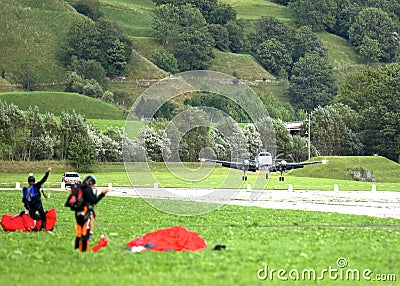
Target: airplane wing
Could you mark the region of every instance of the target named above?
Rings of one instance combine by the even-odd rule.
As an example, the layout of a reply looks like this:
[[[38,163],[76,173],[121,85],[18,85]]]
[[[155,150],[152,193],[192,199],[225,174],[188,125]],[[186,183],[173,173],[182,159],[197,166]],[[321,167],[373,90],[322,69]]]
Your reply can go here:
[[[203,158],[199,158],[199,161],[204,162],[211,162],[219,164],[223,165],[221,166],[240,170],[250,171],[254,172],[259,169],[257,167],[253,162],[255,161],[251,160],[243,159],[244,160],[238,162],[234,162],[218,160]]]
[[[302,168],[307,165],[317,164],[321,163],[323,164],[327,163],[327,160],[322,160],[320,161],[303,162],[295,163],[287,163],[286,161],[282,161],[275,165],[270,167],[270,172],[280,172],[294,169],[301,168]]]

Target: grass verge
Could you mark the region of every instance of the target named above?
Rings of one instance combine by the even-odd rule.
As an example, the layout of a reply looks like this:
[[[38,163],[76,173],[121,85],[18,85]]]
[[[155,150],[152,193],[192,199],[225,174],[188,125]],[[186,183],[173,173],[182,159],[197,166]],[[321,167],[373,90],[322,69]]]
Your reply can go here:
[[[93,244],[97,243],[101,233],[111,240],[109,244],[97,253],[79,253],[73,250],[75,231],[73,213],[63,206],[67,193],[52,190],[50,198],[44,201],[45,208],[55,208],[57,212],[57,222],[53,233],[0,232],[0,259],[1,285],[26,285],[26,280],[31,285],[77,285],[83,282],[93,285],[258,285],[265,284],[282,285],[276,274],[261,281],[256,274],[262,269],[284,269],[288,272],[294,270],[314,269],[317,274],[315,280],[326,285],[333,285],[340,281],[340,285],[351,285],[368,283],[362,276],[359,281],[343,278],[332,279],[324,270],[331,268],[345,271],[355,269],[362,273],[364,269],[371,269],[370,279],[375,279],[377,274],[396,274],[398,279],[400,264],[400,251],[398,247],[399,221],[394,219],[380,219],[372,217],[313,212],[263,209],[256,207],[242,207],[225,205],[214,211],[200,216],[185,217],[167,214],[156,210],[140,199],[106,197],[97,205]],[[127,243],[134,238],[142,236],[148,231],[179,225],[196,232],[207,241],[207,249],[195,252],[154,252],[130,253],[125,248]],[[14,214],[21,212],[20,191],[1,191],[0,209],[3,214]],[[309,285],[311,279],[298,278],[295,282],[286,272],[287,284]],[[345,268],[338,268],[337,260],[344,257],[349,265]],[[226,250],[220,251],[211,250],[217,244],[226,245]],[[392,280],[384,285],[394,285]],[[368,281],[372,285],[378,282]]]

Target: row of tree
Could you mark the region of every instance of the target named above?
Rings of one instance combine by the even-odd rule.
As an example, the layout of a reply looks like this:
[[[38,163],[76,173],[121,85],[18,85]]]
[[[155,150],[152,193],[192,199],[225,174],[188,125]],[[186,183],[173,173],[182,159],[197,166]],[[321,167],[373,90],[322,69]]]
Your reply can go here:
[[[393,63],[385,66],[373,66],[351,74],[342,86],[340,96],[326,106],[319,106],[311,110],[311,138],[313,154],[328,155],[367,155],[380,154],[395,161],[399,161],[400,149],[400,64]],[[277,139],[277,154],[281,153],[296,160],[304,160],[307,156],[307,135],[308,125],[304,124],[302,132],[297,136],[290,136],[282,120],[274,119],[275,134]],[[206,146],[212,146],[218,158],[223,159],[231,156],[227,142],[235,144],[215,133],[203,129],[203,133],[197,135],[196,145],[186,143],[180,146],[182,153],[178,152],[183,160],[194,160],[196,155],[183,156],[183,150],[197,154]],[[246,118],[245,114],[235,112],[241,108],[219,94],[194,93],[191,98],[186,101],[187,104],[201,106],[211,106],[223,111],[238,122],[237,118]],[[180,105],[174,109],[177,103],[168,102],[155,114],[158,119],[173,120],[173,116],[182,112],[189,106]],[[255,146],[249,147],[251,140],[241,139],[240,131],[246,132],[244,128],[236,130],[235,136],[237,143],[233,150],[239,150],[241,145],[246,151],[239,154],[243,155],[248,154],[254,155]],[[171,142],[180,142],[180,138],[174,137],[167,131],[166,138],[172,138]],[[204,121],[204,125],[215,120],[207,115],[202,116],[208,119]],[[165,128],[157,124],[156,132],[162,132]],[[149,142],[159,142],[154,144],[159,146],[163,143],[153,138]],[[258,138],[255,132],[250,132],[254,138]],[[143,102],[142,106],[144,110],[147,104]],[[194,120],[187,119],[188,124]],[[203,145],[198,142],[205,140]],[[204,120],[196,120],[200,123]],[[158,135],[162,142],[162,136]],[[157,153],[161,154],[160,148]]]
[[[138,137],[129,139],[122,130],[110,129],[102,133],[87,124],[83,117],[75,113],[62,113],[59,120],[49,113],[41,115],[37,107],[22,112],[17,106],[0,101],[0,155],[2,160],[34,160],[51,159],[68,160],[79,170],[86,170],[98,161],[141,161],[145,160],[156,161],[197,161],[199,154],[208,148],[214,150],[208,155],[227,160],[238,157],[254,157],[257,153],[260,134],[258,129],[261,125],[246,124],[244,128],[239,128],[235,121],[229,117],[220,120],[217,125],[211,128],[209,114],[201,110],[188,106],[189,110],[180,125],[163,119],[153,120],[149,126],[141,130]],[[307,124],[311,124],[311,155],[371,155],[377,153],[397,161],[400,154],[400,117],[398,113],[400,109],[400,64],[392,64],[380,69],[369,69],[354,74],[343,87],[343,94],[347,95],[339,100],[343,102],[313,109],[311,123],[306,121],[299,135],[291,136],[283,121],[278,119],[272,119],[276,141],[276,155],[298,161],[307,159],[308,153]],[[386,98],[390,98],[391,104],[386,104]],[[269,142],[262,142],[265,147]]]
[[[71,114],[63,111],[58,120],[52,113],[40,114],[38,107],[31,107],[25,111],[20,110],[16,105],[0,101],[0,160],[21,160],[28,161],[53,159],[58,160],[68,160],[79,170],[87,168],[97,161],[122,161],[122,149],[120,145],[121,139],[120,132],[111,129],[101,133],[85,122],[84,117],[74,112]]]

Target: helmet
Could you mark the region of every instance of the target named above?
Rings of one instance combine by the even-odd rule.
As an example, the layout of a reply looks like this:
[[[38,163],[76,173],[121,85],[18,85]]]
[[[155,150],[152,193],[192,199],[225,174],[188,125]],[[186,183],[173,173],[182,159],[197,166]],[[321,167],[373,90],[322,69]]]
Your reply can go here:
[[[33,176],[29,176],[28,179],[28,183],[32,183],[31,182],[35,183],[35,177]]]
[[[94,176],[89,175],[89,176],[86,177],[84,181],[88,184],[94,185],[96,182],[96,180]]]

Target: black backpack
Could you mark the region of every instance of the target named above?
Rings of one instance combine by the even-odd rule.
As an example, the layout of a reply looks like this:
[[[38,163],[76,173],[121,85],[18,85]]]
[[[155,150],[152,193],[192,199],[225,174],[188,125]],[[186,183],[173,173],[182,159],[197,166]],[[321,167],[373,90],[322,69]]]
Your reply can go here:
[[[85,205],[85,201],[84,201],[82,189],[81,190],[80,186],[73,186],[71,189],[70,193],[66,201],[65,206],[70,208],[73,211],[82,211]]]

